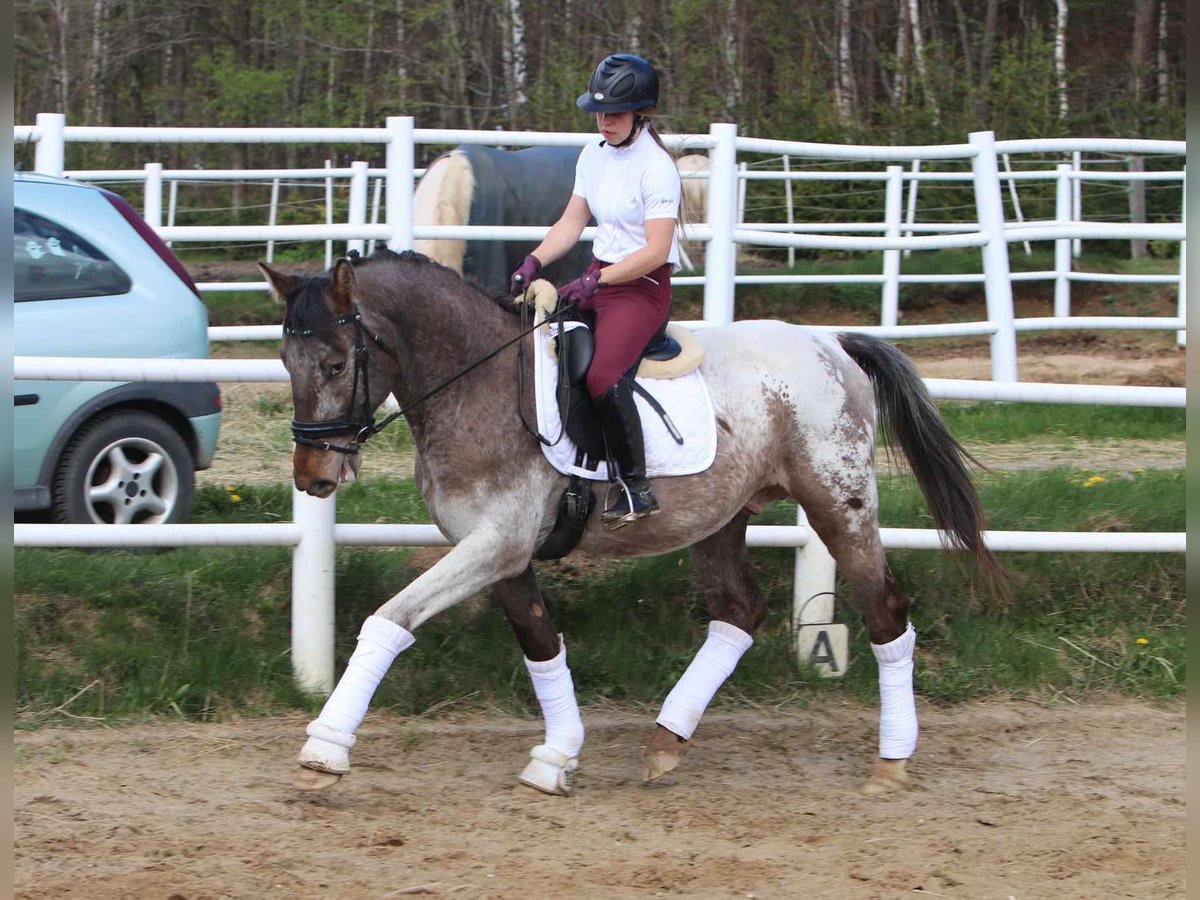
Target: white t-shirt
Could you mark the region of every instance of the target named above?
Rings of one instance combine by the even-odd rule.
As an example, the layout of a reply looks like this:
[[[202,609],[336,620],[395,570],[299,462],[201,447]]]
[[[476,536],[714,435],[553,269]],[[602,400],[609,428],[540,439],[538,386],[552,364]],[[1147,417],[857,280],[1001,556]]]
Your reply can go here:
[[[584,147],[577,162],[573,193],[585,199],[598,226],[593,245],[593,256],[609,264],[618,262],[646,245],[645,220],[661,218],[677,219],[681,196],[680,178],[673,158],[654,142],[647,127],[643,127],[635,141],[624,147],[616,148],[603,142],[593,142]],[[668,259],[672,274],[680,270],[680,257],[677,233],[673,233]]]

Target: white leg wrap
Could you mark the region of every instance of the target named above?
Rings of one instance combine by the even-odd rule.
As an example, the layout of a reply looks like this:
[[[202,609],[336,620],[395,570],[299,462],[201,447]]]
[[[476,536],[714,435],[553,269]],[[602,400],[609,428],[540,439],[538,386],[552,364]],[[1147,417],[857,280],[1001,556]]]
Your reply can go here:
[[[879,756],[885,759],[907,759],[912,756],[917,743],[918,725],[913,688],[913,655],[916,633],[910,622],[901,636],[884,645],[871,644],[879,669],[880,698],[881,702]]]
[[[395,657],[414,643],[414,637],[409,631],[385,618],[373,615],[366,619],[359,635],[357,646],[343,674],[317,719],[307,725],[308,740],[301,751],[299,760],[302,765],[328,772],[344,773],[349,771],[348,751],[355,743],[355,732],[365,716],[371,698]]]
[[[690,739],[703,714],[716,692],[733,672],[741,657],[753,642],[752,636],[728,622],[711,621],[709,627],[709,635],[692,662],[666,699],[656,722],[686,740]]]
[[[567,665],[565,648],[560,635],[560,651],[552,660],[537,662],[525,659],[545,723],[545,745],[569,757],[577,757],[584,741],[584,729],[578,707],[572,677]]]

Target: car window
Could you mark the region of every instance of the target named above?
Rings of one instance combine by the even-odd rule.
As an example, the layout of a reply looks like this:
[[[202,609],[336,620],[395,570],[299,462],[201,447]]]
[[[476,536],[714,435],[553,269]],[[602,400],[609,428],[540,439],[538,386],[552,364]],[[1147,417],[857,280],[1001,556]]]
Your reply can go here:
[[[20,301],[102,296],[127,293],[132,282],[124,271],[95,247],[68,228],[29,211],[16,208],[14,212],[14,278],[15,300]]]

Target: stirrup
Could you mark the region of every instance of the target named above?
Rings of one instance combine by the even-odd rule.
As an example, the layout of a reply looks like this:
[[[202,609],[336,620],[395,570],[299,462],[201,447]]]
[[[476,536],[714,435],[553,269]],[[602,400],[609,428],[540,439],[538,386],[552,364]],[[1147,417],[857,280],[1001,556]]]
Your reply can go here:
[[[610,483],[606,497],[604,510],[600,516],[606,531],[614,531],[642,519],[658,513],[660,509],[656,499],[647,485],[645,492],[650,498],[650,502],[643,505],[641,509],[636,509],[631,490],[622,478]],[[618,489],[619,493],[615,502],[611,502],[613,489]],[[620,506],[624,500],[624,507]]]

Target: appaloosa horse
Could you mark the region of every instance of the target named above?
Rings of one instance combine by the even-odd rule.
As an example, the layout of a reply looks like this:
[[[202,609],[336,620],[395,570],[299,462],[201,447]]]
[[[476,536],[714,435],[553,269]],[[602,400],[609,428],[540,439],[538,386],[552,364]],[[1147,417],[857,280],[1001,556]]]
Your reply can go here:
[[[295,483],[298,489],[325,498],[358,472],[360,444],[373,433],[372,412],[391,391],[402,405],[416,445],[416,481],[433,519],[454,545],[450,552],[367,618],[348,666],[318,717],[308,725],[296,786],[309,789],[327,788],[349,770],[349,752],[374,690],[423,621],[488,587],[504,607],[524,655],[545,720],[545,741],[533,749],[520,781],[549,793],[566,793],[585,737],[563,641],[550,620],[530,561],[552,527],[567,479],[548,464],[524,422],[535,421],[532,391],[518,391],[516,344],[455,376],[522,332],[509,302],[492,300],[452,271],[417,254],[382,251],[353,263],[342,259],[325,275],[301,278],[261,266],[275,292],[286,304],[281,357],[292,379]],[[689,547],[712,616],[708,638],[666,701],[645,749],[645,779],[653,779],[679,765],[702,713],[749,645],[767,610],[753,574],[745,537],[749,518],[770,500],[795,498],[851,585],[879,665],[881,703],[879,757],[864,790],[871,794],[907,784],[906,762],[916,746],[917,724],[912,684],[914,631],[908,620],[909,600],[893,582],[880,541],[874,460],[877,401],[885,435],[902,450],[949,545],[968,553],[985,572],[1002,578],[1003,571],[980,537],[984,520],[961,447],[950,434],[911,362],[890,344],[862,335],[834,335],[776,321],[745,321],[695,332],[704,354],[701,369],[717,415],[717,452],[713,465],[699,474],[659,479],[652,484],[663,511],[651,520],[606,532],[594,508],[576,553],[593,558],[629,558]]]

